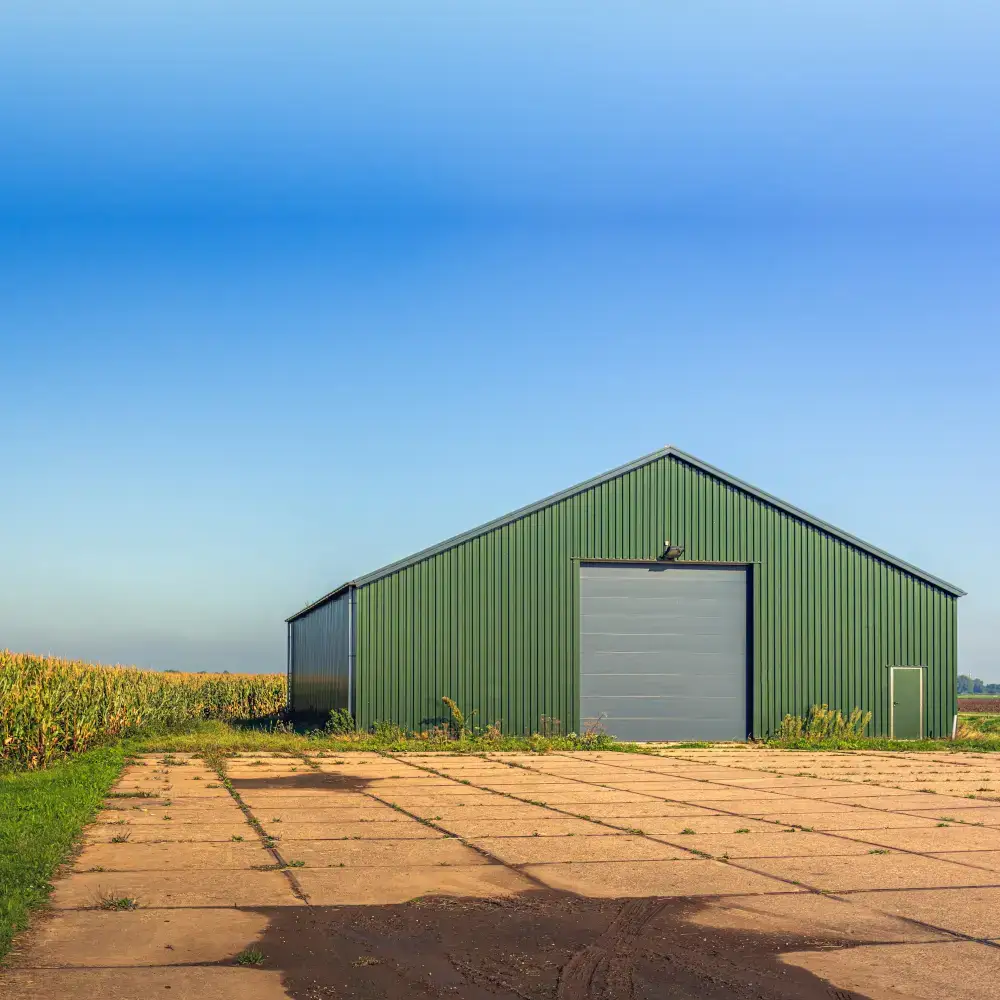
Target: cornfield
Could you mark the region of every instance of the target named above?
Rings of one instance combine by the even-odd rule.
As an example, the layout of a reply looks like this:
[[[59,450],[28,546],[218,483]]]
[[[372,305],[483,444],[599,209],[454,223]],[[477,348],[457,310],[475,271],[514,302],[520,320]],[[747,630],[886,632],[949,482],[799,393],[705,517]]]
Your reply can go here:
[[[198,719],[258,718],[276,713],[285,706],[285,675],[240,675],[163,673],[122,666],[107,667],[49,657],[41,657],[2,650],[0,654],[0,766],[39,768],[58,757],[88,749],[100,743],[152,729],[168,729]]]

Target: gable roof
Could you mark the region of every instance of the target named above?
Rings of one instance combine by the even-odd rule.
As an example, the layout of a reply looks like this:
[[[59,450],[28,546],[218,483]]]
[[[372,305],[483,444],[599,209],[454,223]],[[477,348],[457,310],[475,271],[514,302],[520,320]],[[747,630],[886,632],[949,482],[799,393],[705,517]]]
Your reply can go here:
[[[366,585],[545,508],[666,457],[671,457],[705,473],[785,513],[918,578],[955,597],[966,596],[964,590],[836,527],[673,446],[670,445],[516,510],[347,582],[305,607],[285,621],[291,622],[339,595],[348,588]]]

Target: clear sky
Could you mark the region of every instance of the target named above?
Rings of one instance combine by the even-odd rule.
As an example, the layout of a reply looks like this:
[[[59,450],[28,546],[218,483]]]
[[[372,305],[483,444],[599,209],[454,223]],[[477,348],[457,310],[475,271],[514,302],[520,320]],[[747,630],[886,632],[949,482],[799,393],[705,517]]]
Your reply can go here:
[[[961,586],[960,670],[1000,681],[1000,375],[1000,9],[994,1],[691,2],[464,0],[46,2],[5,0],[0,22],[0,647],[180,669],[284,670],[286,616],[346,579],[670,442]]]

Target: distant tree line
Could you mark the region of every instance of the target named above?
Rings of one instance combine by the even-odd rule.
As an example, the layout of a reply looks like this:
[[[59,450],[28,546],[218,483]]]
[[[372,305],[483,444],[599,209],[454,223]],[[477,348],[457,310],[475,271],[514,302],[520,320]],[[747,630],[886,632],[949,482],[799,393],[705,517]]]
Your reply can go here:
[[[174,669],[165,669],[161,672],[174,674],[181,673],[181,671]],[[208,672],[204,670],[197,671],[197,675],[204,675]],[[231,671],[226,670],[222,671],[222,675],[229,675]]]
[[[969,694],[1000,695],[1000,683],[984,683],[981,679],[959,674],[957,681],[957,691],[958,695]]]

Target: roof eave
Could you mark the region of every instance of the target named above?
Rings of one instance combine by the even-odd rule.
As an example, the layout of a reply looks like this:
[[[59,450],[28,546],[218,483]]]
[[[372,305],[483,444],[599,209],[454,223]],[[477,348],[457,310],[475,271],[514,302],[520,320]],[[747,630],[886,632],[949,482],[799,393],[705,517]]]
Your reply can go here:
[[[291,623],[307,614],[318,607],[333,600],[344,592],[355,587],[356,581],[348,581],[315,601],[306,606],[285,620],[286,623]]]

